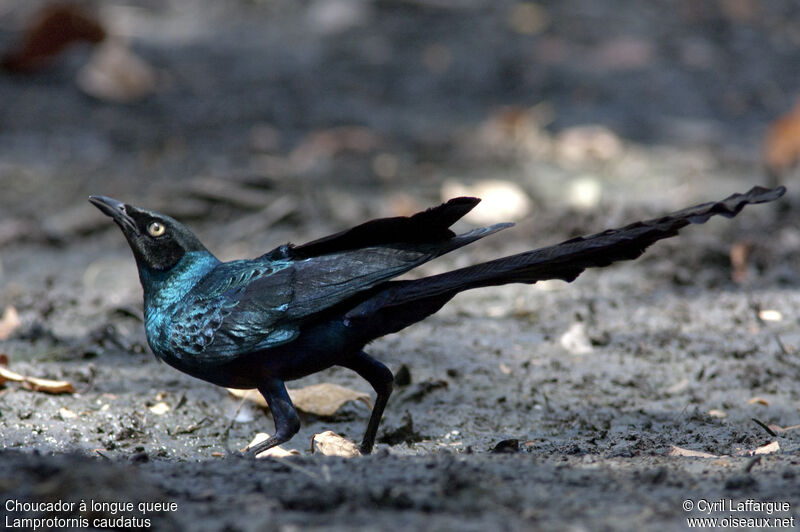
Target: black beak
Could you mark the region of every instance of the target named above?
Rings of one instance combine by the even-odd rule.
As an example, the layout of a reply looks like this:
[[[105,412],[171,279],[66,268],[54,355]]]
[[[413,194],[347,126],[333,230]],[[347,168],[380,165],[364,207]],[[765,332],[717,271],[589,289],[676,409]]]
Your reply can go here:
[[[103,196],[93,196],[89,196],[89,201],[105,214],[109,216],[125,230],[129,230],[135,232],[137,231],[136,225],[132,218],[128,215],[125,204],[111,198]]]

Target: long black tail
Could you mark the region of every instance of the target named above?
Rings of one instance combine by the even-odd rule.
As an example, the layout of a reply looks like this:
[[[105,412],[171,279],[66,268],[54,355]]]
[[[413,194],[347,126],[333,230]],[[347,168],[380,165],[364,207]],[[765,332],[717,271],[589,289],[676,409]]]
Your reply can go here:
[[[612,229],[588,236],[575,238],[555,245],[491,261],[412,281],[397,281],[386,283],[380,290],[346,314],[349,320],[373,319],[382,324],[377,327],[394,332],[435,312],[457,293],[468,289],[512,283],[535,283],[542,280],[559,279],[571,282],[587,268],[609,266],[612,262],[636,259],[652,244],[659,240],[677,235],[680,229],[690,224],[702,224],[716,214],[732,219],[747,205],[774,201],[785,193],[784,186],[773,189],[755,187],[744,194],[734,194],[721,201],[706,203],[678,211],[659,218],[634,223],[619,229]]]

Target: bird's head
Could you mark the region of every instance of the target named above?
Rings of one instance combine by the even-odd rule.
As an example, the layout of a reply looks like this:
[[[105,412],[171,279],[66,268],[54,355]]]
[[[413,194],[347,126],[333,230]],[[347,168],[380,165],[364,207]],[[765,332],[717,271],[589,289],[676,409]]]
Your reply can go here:
[[[131,248],[139,268],[162,272],[170,270],[189,252],[200,251],[208,253],[208,251],[192,232],[182,224],[169,216],[135,207],[104,196],[90,196],[89,201],[114,220],[121,229]]]

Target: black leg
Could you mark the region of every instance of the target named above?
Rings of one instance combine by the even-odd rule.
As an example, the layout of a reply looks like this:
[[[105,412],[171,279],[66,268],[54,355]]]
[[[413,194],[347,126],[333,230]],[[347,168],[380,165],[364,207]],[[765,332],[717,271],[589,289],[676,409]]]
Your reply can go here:
[[[253,457],[264,451],[287,441],[299,431],[300,425],[299,417],[283,383],[280,379],[273,378],[267,381],[257,388],[265,399],[271,411],[275,426],[275,433],[266,440],[247,449],[246,453]]]
[[[376,400],[361,445],[361,454],[370,454],[374,445],[376,434],[385,408],[393,389],[394,376],[387,367],[362,351],[355,356],[340,365],[354,371],[371,384],[377,394]]]

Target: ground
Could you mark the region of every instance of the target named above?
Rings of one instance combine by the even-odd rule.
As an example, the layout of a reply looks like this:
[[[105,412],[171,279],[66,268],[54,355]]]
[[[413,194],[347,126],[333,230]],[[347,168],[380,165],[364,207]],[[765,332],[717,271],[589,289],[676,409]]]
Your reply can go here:
[[[148,518],[154,530],[370,530],[685,529],[692,517],[800,519],[799,430],[778,430],[800,424],[799,358],[800,232],[792,175],[784,177],[789,193],[776,204],[749,207],[734,220],[714,220],[654,246],[639,260],[585,273],[577,281],[485,289],[463,294],[426,322],[373,343],[367,351],[396,371],[404,367],[410,375],[390,399],[374,456],[346,459],[309,453],[311,435],[329,429],[358,442],[369,414],[361,403],[348,404],[332,418],[303,414],[301,432],[287,445],[302,456],[253,462],[227,454],[273,426],[268,412],[240,404],[224,390],[190,378],[156,361],[146,344],[141,321],[141,291],[130,254],[118,229],[86,202],[88,194],[104,194],[184,219],[222,259],[255,256],[287,241],[303,242],[375,216],[407,214],[481,181],[497,180],[517,186],[481,214],[490,224],[512,217],[518,225],[427,266],[413,275],[433,273],[655,216],[765,183],[759,149],[768,122],[789,109],[799,89],[793,67],[800,59],[800,25],[792,2],[652,2],[571,0],[566,2],[362,0],[103,3],[99,14],[157,73],[157,91],[138,102],[120,104],[87,97],[74,83],[91,50],[75,46],[38,74],[0,77],[0,310],[13,306],[21,322],[0,346],[14,372],[73,382],[78,392],[53,396],[8,382],[0,392],[0,481],[7,527],[20,517]],[[9,501],[175,502],[176,507],[159,512],[10,512]],[[7,50],[20,40],[23,23],[40,3],[0,2],[0,44]],[[291,385],[332,382],[370,393],[369,386],[347,370],[333,369]],[[731,250],[750,249],[743,266],[732,267]],[[779,450],[753,457],[753,451],[775,441]],[[677,447],[715,457],[675,456]],[[753,508],[763,502],[788,505],[788,509]],[[705,512],[716,501],[724,501],[725,511]],[[509,209],[521,197],[528,210]],[[756,529],[785,523],[750,522]]]

